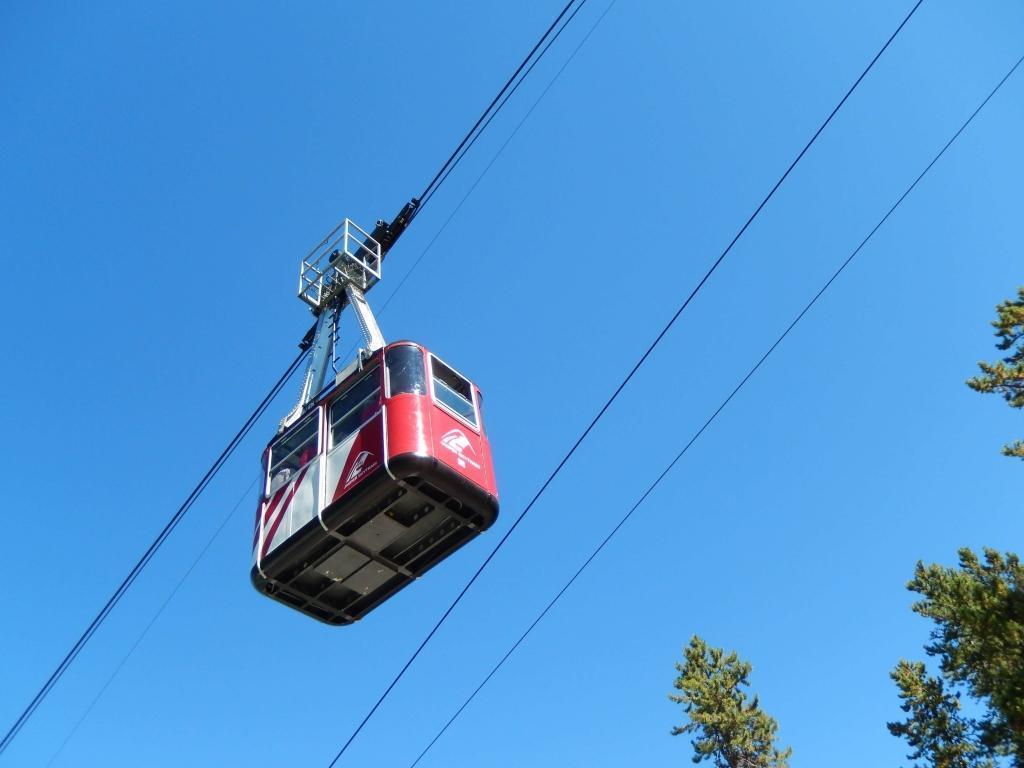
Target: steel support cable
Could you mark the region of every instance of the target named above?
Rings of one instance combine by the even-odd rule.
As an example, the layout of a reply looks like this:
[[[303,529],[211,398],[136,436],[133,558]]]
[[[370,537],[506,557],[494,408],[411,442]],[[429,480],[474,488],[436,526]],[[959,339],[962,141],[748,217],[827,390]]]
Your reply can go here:
[[[377,314],[382,316],[390,304],[464,205],[535,110],[610,11],[617,0],[612,0],[597,19],[554,75],[509,135],[494,154],[488,163],[467,190],[459,202],[441,225],[385,300]],[[346,354],[346,358],[354,354],[358,345],[352,345]],[[549,42],[549,46],[571,20],[571,15],[569,20],[561,27],[555,37]],[[586,0],[571,14],[581,9]]]
[[[586,0],[581,1],[553,36],[549,40],[541,52],[532,62],[515,84],[505,95],[501,102],[491,114],[472,138],[465,146],[455,161],[439,180],[431,192],[420,199],[420,211],[426,205],[436,191],[446,180],[461,160],[469,151],[497,115],[526,79],[534,68],[541,60],[587,2]]]
[[[511,96],[519,87],[539,61],[545,56],[552,44],[582,7],[588,0],[570,0],[534,45],[529,52],[465,135],[419,196],[415,200],[419,201],[408,220],[406,226],[421,213],[427,202],[444,182],[494,118],[504,107]],[[344,224],[343,220],[311,250],[315,252],[327,245]],[[578,6],[558,30],[552,39],[548,40],[552,32],[559,24],[571,7],[578,2]],[[535,56],[543,44],[544,48]]]
[[[977,116],[1024,61],[1023,57],[1016,62],[923,170],[798,314],[669,463],[573,574],[437,733],[409,767],[415,768],[429,751],[531,633],[598,555],[722,412],[844,271]]]
[[[249,432],[304,359],[308,352],[302,351],[293,361],[234,436],[146,550],[68,652],[0,741],[0,754],[3,753],[95,633],[205,489],[226,461]]]
[[[533,57],[537,51],[577,0],[569,0],[555,19],[505,83],[502,88],[483,112],[452,153],[438,171],[419,197],[421,202],[420,211],[423,203],[443,181],[442,177],[461,161],[460,151],[466,146],[468,142],[475,141],[474,135],[484,122],[495,107]],[[537,60],[547,52],[546,47]],[[494,112],[500,111],[505,101]]]
[[[538,490],[440,617],[349,737],[329,764],[329,768],[333,768],[419,655],[434,636],[505,543],[578,449],[617,398],[709,279],[800,161],[922,4],[924,0],[917,0],[910,10],[782,175],[654,339],[543,483]]]
[[[161,605],[108,676],[106,680],[47,763],[47,768],[55,763],[73,737],[104,695],[106,691],[181,589],[186,581],[220,535],[259,482],[261,478],[256,478],[249,486],[226,516],[212,533],[203,547]]]
[[[422,212],[427,202],[446,180],[465,155],[533,69],[546,54],[551,45],[588,0],[570,0],[538,40],[533,47],[462,139],[416,200],[420,201],[409,219],[409,223]],[[326,245],[343,226],[343,220],[313,249],[314,252]],[[547,39],[576,2],[580,3],[550,41]],[[535,56],[543,44],[544,48]]]
[[[616,2],[612,1],[553,77],[488,163],[415,260],[383,303],[377,314],[382,316],[389,305],[424,259],[433,246],[509,144],[532,114],[554,84]],[[470,131],[448,161],[437,174],[432,190],[419,198],[420,202],[415,215],[421,213],[427,202],[446,180],[457,164],[471,148],[516,91],[588,0],[582,0],[519,78],[511,89],[506,93],[497,108],[489,115],[475,134]],[[324,246],[342,226],[343,222],[324,238],[314,251]],[[573,3],[569,3],[552,25],[554,27]],[[354,353],[358,345],[353,345],[344,357],[348,358]],[[513,81],[521,69],[521,65],[508,82]],[[455,164],[444,170],[457,154]],[[538,44],[542,43],[550,32],[550,27]],[[495,100],[501,97],[501,92]]]

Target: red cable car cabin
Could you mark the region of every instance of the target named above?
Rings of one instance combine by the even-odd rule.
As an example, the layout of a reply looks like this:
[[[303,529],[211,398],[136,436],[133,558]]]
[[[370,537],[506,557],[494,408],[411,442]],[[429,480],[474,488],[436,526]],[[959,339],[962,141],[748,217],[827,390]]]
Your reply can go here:
[[[421,346],[400,341],[374,353],[355,372],[339,374],[337,384],[316,399],[299,419],[273,441],[263,454],[265,489],[258,506],[251,577],[258,590],[283,603],[329,624],[346,625],[361,617],[491,525],[497,517],[498,502],[489,446],[482,424],[480,392],[476,386]]]

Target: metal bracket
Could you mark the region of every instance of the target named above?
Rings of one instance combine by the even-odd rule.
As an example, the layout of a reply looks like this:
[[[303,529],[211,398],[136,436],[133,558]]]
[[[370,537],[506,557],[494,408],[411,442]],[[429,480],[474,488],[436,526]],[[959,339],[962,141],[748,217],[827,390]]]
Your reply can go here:
[[[349,304],[353,309],[366,343],[366,350],[369,355],[384,347],[386,343],[375,318],[362,290],[350,282],[345,287],[345,293]]]
[[[301,262],[298,289],[298,297],[311,307],[317,321],[300,343],[301,349],[310,349],[310,357],[298,402],[280,423],[280,430],[284,430],[298,420],[311,402],[324,388],[328,367],[335,372],[335,382],[343,377],[352,367],[361,368],[365,358],[386,344],[364,294],[381,279],[381,265],[384,257],[419,211],[419,200],[412,198],[390,223],[380,220],[371,235],[347,218],[323,239]],[[346,305],[352,305],[367,348],[360,351],[354,363],[341,371],[337,370],[336,346],[339,317]]]
[[[325,386],[328,369],[338,374],[336,352],[339,316],[347,304],[352,307],[366,345],[358,357],[357,365],[361,367],[363,357],[383,348],[386,343],[365,296],[365,291],[379,280],[382,255],[381,245],[371,236],[347,219],[303,260],[300,268],[299,297],[311,306],[318,320],[301,344],[310,350],[310,357],[298,400],[279,425],[280,430],[286,429],[300,418],[309,404]]]

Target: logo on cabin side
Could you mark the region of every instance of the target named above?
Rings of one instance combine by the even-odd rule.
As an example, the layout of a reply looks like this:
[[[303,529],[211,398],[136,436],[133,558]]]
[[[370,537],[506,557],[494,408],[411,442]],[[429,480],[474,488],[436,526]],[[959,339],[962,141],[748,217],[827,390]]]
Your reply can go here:
[[[368,451],[362,451],[357,455],[345,481],[346,488],[361,478],[376,466],[376,462],[372,453]]]
[[[440,440],[441,445],[456,455],[457,462],[460,467],[465,468],[468,464],[477,469],[481,469],[481,465],[470,456],[475,452],[467,436],[460,429],[453,429],[446,433]]]

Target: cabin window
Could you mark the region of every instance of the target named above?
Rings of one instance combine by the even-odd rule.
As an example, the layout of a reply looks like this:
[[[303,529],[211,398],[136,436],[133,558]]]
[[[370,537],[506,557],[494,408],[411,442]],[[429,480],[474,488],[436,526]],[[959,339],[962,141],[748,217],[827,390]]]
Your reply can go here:
[[[354,433],[379,410],[379,397],[380,391],[379,368],[375,368],[353,385],[332,403],[330,411],[330,430],[332,447],[337,445]]]
[[[388,349],[385,356],[388,381],[389,396],[408,393],[420,395],[425,395],[427,391],[422,351],[416,347],[405,345]]]
[[[314,411],[271,447],[268,494],[272,494],[278,489],[292,480],[299,470],[318,455],[319,411]]]
[[[477,426],[477,417],[473,399],[472,386],[470,382],[436,358],[431,357],[431,365],[435,399],[446,408],[475,427]]]

